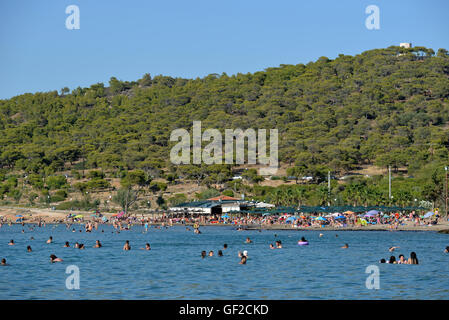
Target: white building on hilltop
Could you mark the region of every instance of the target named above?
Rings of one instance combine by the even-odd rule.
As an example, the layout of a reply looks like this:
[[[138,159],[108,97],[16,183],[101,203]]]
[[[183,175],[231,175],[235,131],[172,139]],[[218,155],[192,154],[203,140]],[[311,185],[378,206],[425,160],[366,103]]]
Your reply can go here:
[[[407,48],[411,48],[412,46],[412,44],[410,43],[400,43],[400,47]]]

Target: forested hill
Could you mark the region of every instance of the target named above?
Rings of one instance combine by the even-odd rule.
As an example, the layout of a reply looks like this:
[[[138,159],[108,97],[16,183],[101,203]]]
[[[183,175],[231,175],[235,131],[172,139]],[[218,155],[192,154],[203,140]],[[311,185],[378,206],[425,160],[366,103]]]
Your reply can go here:
[[[86,88],[20,95],[7,100],[0,100],[0,166],[7,170],[20,170],[49,173],[58,171],[84,159],[87,167],[135,169],[146,167],[166,167],[171,146],[169,139],[172,130],[178,128],[191,129],[193,120],[202,120],[204,128],[278,128],[280,161],[297,165],[305,173],[327,168],[341,173],[363,164],[406,166],[412,171],[429,163],[443,163],[448,161],[449,135],[449,58],[447,50],[440,48],[436,54],[432,49],[420,47],[410,48],[390,47],[367,51],[355,56],[341,55],[334,60],[323,57],[309,64],[283,65],[251,74],[238,74],[233,76],[213,74],[203,78],[187,79],[145,75],[142,79],[134,82],[120,81],[112,77],[107,87],[102,82]]]

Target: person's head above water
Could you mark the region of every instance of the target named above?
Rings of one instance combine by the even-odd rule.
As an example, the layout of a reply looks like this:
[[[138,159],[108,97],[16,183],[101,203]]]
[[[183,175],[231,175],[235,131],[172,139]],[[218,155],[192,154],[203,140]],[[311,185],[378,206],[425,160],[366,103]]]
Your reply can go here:
[[[383,257],[380,261],[380,263],[386,263],[386,261]]]
[[[391,256],[389,260],[389,263],[393,263],[397,261],[396,260],[395,256]]]

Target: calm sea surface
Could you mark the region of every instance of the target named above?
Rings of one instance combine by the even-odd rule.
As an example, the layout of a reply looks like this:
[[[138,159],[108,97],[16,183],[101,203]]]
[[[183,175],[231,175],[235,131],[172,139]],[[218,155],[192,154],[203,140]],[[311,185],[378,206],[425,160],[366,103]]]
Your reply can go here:
[[[151,227],[146,234],[142,226],[134,226],[131,230],[115,233],[111,226],[100,226],[99,230],[91,233],[79,232],[82,226],[75,225],[76,232],[66,229],[65,225],[50,225],[30,231],[28,226],[15,225],[0,227],[0,258],[6,258],[10,266],[0,267],[0,299],[449,299],[449,254],[442,252],[449,243],[449,235],[430,232],[347,231],[237,231],[232,227],[201,227],[202,234],[197,235],[181,226],[160,230]],[[388,259],[391,254],[387,249],[391,246],[401,246],[393,253],[396,257],[402,253],[408,258],[412,250],[417,253],[420,265],[394,265],[377,263],[382,258]],[[70,290],[66,288],[66,268],[70,265],[77,265],[80,271],[80,290]],[[367,289],[365,283],[369,274],[364,272],[369,265],[377,265],[380,270],[380,290]],[[247,265],[239,265],[238,250],[247,250],[249,257]],[[72,245],[77,242],[85,244],[86,250],[62,247],[66,240]],[[269,244],[281,239],[284,249],[270,250]],[[203,259],[199,256],[202,250],[214,250],[215,256]],[[60,263],[50,263],[49,258],[51,253],[65,260]],[[310,246],[298,246],[297,242],[303,236],[310,241]],[[225,242],[229,245],[222,258],[216,255]],[[125,240],[130,240],[132,251],[122,251]],[[152,251],[140,250],[147,242],[151,244]],[[95,240],[101,240],[103,248],[94,249]],[[247,236],[253,240],[253,244],[244,244]],[[51,234],[54,240],[52,244],[45,243]],[[14,239],[16,246],[8,246],[9,239]],[[350,244],[348,249],[339,248],[345,243]],[[26,252],[27,245],[32,246],[33,252]],[[319,237],[320,232],[325,236]]]

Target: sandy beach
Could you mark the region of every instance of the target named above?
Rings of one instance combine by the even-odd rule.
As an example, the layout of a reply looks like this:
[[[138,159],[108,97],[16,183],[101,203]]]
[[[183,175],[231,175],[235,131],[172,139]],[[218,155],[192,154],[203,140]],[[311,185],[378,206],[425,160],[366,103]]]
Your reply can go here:
[[[288,230],[297,231],[312,230],[335,231],[415,231],[434,231],[449,230],[449,221],[446,219],[440,219],[440,222],[436,225],[429,226],[425,225],[416,226],[413,221],[406,221],[404,225],[400,225],[397,229],[391,229],[389,225],[382,224],[378,225],[359,226],[337,227],[328,226],[322,227],[294,227],[290,224],[274,224],[270,225],[266,224],[251,224],[243,227],[248,230],[266,229],[267,230]],[[13,207],[0,207],[0,215],[10,221],[16,221],[16,215],[23,215],[23,223],[37,223],[38,221],[42,221],[46,223],[59,223],[63,222],[68,214],[73,213],[84,215],[84,220],[88,221],[92,219],[91,214],[93,212],[57,210],[35,208]],[[230,226],[230,224],[214,223],[215,224],[206,223],[200,224],[200,226]],[[105,217],[110,218],[113,213],[102,213]],[[136,216],[140,217],[142,215],[138,214]]]

